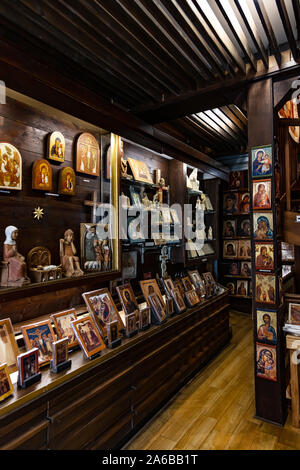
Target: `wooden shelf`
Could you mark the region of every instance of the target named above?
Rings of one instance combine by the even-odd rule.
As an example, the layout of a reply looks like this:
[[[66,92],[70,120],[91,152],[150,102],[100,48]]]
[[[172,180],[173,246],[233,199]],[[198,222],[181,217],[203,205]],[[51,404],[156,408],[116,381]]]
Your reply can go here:
[[[247,276],[235,275],[223,275],[223,277],[229,278],[233,278],[233,279],[235,278],[240,279],[251,280],[252,278],[251,276]]]

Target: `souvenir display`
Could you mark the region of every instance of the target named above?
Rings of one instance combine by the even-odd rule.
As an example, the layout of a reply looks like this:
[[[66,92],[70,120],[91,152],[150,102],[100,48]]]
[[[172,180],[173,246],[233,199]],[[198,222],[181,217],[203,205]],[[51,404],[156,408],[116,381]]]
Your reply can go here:
[[[257,342],[256,345],[256,372],[257,376],[268,380],[277,381],[277,376],[276,353],[276,346],[261,344]]]
[[[271,242],[255,242],[255,265],[256,271],[260,271],[271,272],[274,270],[274,244]]]
[[[240,263],[236,261],[235,261],[228,263],[224,264],[224,272],[226,275],[235,276],[239,275],[240,273]]]
[[[118,328],[118,321],[114,321],[107,324],[107,336],[108,346],[111,347],[112,347],[113,344],[119,340],[120,340],[119,335]],[[120,343],[122,341],[119,341],[119,342]]]
[[[236,226],[237,222],[235,219],[231,219],[229,220],[224,220],[223,223],[223,237],[227,238],[231,238],[236,236],[237,235]]]
[[[241,217],[242,218],[238,218],[237,223],[237,231],[236,235],[242,237],[250,237],[251,235],[251,226],[250,219]]]
[[[63,271],[64,277],[73,277],[80,276],[84,274],[80,267],[80,263],[79,259],[76,255],[77,252],[74,243],[74,234],[73,230],[69,229],[64,232],[64,238],[59,240],[60,248],[60,260]]]
[[[17,369],[17,358],[19,351],[17,343],[15,337],[12,325],[10,318],[0,320],[0,364],[6,363],[9,371],[9,373],[15,372]]]
[[[184,290],[181,280],[178,278],[177,277],[174,281],[175,290],[176,289],[178,289],[182,298],[184,297]],[[172,291],[171,294],[172,296]]]
[[[109,291],[106,287],[102,289],[96,290],[82,294],[84,300],[86,304],[89,311],[93,317],[96,323],[99,327],[103,337],[107,337],[107,324],[113,321],[117,320],[118,322],[119,331],[124,329],[124,326],[118,311],[113,300]]]
[[[300,325],[300,304],[294,303],[289,303],[288,320],[289,323],[295,325]]]
[[[197,293],[193,288],[192,290],[185,292],[185,296],[187,303],[187,304],[189,307],[193,307],[199,303],[200,301],[199,297],[198,297]]]
[[[238,240],[237,244],[238,246],[237,257],[241,259],[246,259],[251,258],[251,244],[250,240]]]
[[[61,133],[57,131],[50,134],[48,140],[48,158],[55,161],[60,162],[64,162],[65,158],[65,139],[62,133]]]
[[[100,151],[98,143],[96,138],[92,134],[88,133],[82,133],[78,138],[77,142],[76,151],[76,172],[82,173],[93,176],[100,176]]]
[[[202,274],[205,284],[215,284],[215,281],[211,272],[207,272]]]
[[[0,189],[11,190],[22,190],[22,158],[20,153],[17,148],[12,145],[8,143],[0,143]]]
[[[7,366],[5,363],[0,365],[0,401],[2,401],[12,395],[14,390],[11,380],[9,372]]]
[[[167,278],[162,279],[162,281],[166,294],[170,296],[172,291],[174,288],[174,284],[171,278],[169,277]]]
[[[199,191],[199,187],[200,183],[198,179],[198,172],[197,168],[194,168],[189,176],[186,177],[186,184],[187,188],[191,189],[195,191]]]
[[[259,181],[254,181],[252,182],[253,186],[253,210],[270,209],[271,209],[271,180],[257,180]]]
[[[75,195],[76,185],[76,176],[74,171],[73,168],[69,167],[65,167],[60,170],[59,175],[59,179],[58,192],[62,195],[73,196]]]
[[[253,227],[254,233],[253,235],[255,239],[260,240],[264,240],[273,239],[274,234],[273,229],[274,231],[273,224],[273,216],[272,212],[264,212],[262,213],[253,213]]]
[[[244,192],[246,193],[240,193],[239,196],[239,212],[242,213],[249,213],[250,211],[250,193],[248,192]]]
[[[166,296],[165,302],[166,306],[166,313],[169,317],[170,316],[174,314],[174,302],[172,297]]]
[[[277,344],[277,315],[276,311],[266,310],[256,310],[256,315],[257,337],[259,342],[264,343],[273,344]]]
[[[59,340],[52,343],[53,353],[52,351],[51,370],[53,372],[59,372],[63,370],[71,367],[71,360],[68,359],[68,338],[64,338]]]
[[[166,315],[165,306],[162,306],[159,296],[155,293],[153,293],[148,295],[148,299],[150,307],[155,319],[158,323],[162,323],[166,319]]]
[[[252,271],[251,262],[241,262],[241,266],[240,275],[246,277],[250,277]]]
[[[149,305],[149,301],[148,299],[149,295],[156,293],[160,301],[161,305],[163,309],[165,308],[165,304],[161,293],[156,280],[155,279],[151,279],[149,280],[145,280],[139,281],[144,297],[148,305]]]
[[[26,352],[19,355],[17,359],[18,367],[18,387],[25,388],[30,385],[41,380],[41,374],[39,371],[38,356],[39,352],[38,348],[34,348]]]
[[[137,323],[136,319],[136,315],[137,314],[133,313],[125,316],[125,325],[126,335],[127,337],[131,337],[137,333],[137,329],[136,324]]]
[[[143,209],[147,210],[151,208],[153,208],[153,203],[148,197],[147,193],[146,193],[144,188],[142,188],[141,191],[140,196],[142,203]]]
[[[138,321],[139,309],[137,301],[130,283],[128,283],[121,286],[117,286],[116,289],[123,308],[124,310],[125,315],[127,315],[135,313],[136,317],[137,322]]]
[[[235,258],[237,257],[238,249],[238,243],[236,240],[232,240],[230,241],[224,241],[223,244],[223,257],[224,259],[229,258]]]
[[[130,186],[129,190],[130,192],[131,203],[132,205],[140,208],[142,207],[142,203],[140,195],[140,193],[135,190],[137,189],[133,186]]]
[[[140,309],[139,314],[139,329],[141,330],[145,330],[149,328],[150,326],[151,321],[150,318],[150,309],[149,307],[145,307],[145,308]]]
[[[223,205],[223,209],[224,213],[231,214],[237,213],[239,212],[238,205],[238,193],[236,192],[231,192],[233,193],[228,193],[224,194]]]
[[[199,295],[205,295],[205,287],[200,275],[198,271],[196,270],[191,270],[187,272],[196,290],[200,293],[202,293]]]
[[[206,255],[210,255],[215,253],[215,251],[213,245],[210,243],[204,243],[202,250],[203,250],[203,254]]]
[[[184,287],[185,292],[193,290],[193,286],[192,284],[189,276],[186,276],[181,279],[181,280]]]
[[[268,177],[272,175],[272,145],[256,148],[251,148],[252,170],[252,178],[261,177]]]
[[[134,179],[137,181],[153,184],[153,180],[150,174],[147,164],[144,162],[133,159],[132,158],[128,158],[128,162],[130,166]]]
[[[276,287],[275,283],[276,279],[274,275],[256,274],[256,283],[255,298],[256,302],[262,303],[275,304],[276,296]]]
[[[97,355],[102,352],[101,351],[105,349],[105,345],[99,332],[93,319],[91,315],[87,315],[79,319],[72,321],[71,324],[78,341],[84,353],[87,358],[91,358]]]
[[[32,189],[44,191],[52,191],[52,169],[50,164],[46,159],[41,159],[34,162],[32,172]]]
[[[176,313],[182,313],[186,308],[186,306],[182,296],[181,293],[178,288],[175,288],[172,292],[171,294],[174,301],[174,304]]]
[[[68,346],[70,350],[78,345],[78,343],[75,336],[74,331],[71,325],[71,322],[77,319],[76,313],[75,309],[71,309],[64,311],[51,315],[51,320],[55,327],[56,333],[59,339],[68,338]]]
[[[111,270],[112,256],[112,248],[110,239],[108,238],[110,234],[101,224],[85,223],[81,223],[80,226],[81,252],[81,265],[85,271],[107,271]]]
[[[236,283],[235,281],[231,281],[225,284],[227,289],[228,289],[229,293],[229,295],[235,295],[236,291]]]
[[[237,280],[236,283],[236,295],[241,296],[247,296],[248,294],[248,285],[247,281],[241,280]]]
[[[229,173],[229,188],[232,189],[239,189],[244,187],[244,172],[242,171],[234,171]]]
[[[18,251],[16,241],[18,237],[19,233],[17,227],[13,226],[8,226],[5,230],[5,239],[3,247],[3,254],[4,266],[2,267],[1,278],[1,286],[6,287],[12,287],[10,286],[20,287],[30,283],[30,280],[27,275],[27,267],[25,259]]]
[[[44,365],[49,364],[52,357],[52,344],[56,339],[50,320],[47,320],[40,322],[20,327],[22,332],[27,350],[30,350],[34,348],[38,348],[39,352],[39,356],[38,361],[40,366]]]
[[[30,277],[33,282],[46,282],[50,280],[61,279],[63,275],[61,265],[58,266],[51,263],[51,255],[50,251],[45,247],[39,246],[31,249],[27,256],[28,271]]]

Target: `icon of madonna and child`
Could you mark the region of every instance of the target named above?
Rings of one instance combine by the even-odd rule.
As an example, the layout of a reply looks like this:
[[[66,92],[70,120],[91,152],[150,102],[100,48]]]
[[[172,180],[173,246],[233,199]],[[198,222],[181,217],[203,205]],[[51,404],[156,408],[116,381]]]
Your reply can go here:
[[[272,175],[272,145],[263,147],[252,149],[252,177],[258,177],[262,176],[266,177]]]

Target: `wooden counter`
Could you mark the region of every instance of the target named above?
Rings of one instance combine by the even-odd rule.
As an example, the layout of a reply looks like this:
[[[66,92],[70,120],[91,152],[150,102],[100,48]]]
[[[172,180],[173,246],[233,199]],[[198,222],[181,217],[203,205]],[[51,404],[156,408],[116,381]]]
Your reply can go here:
[[[15,389],[15,394],[0,405],[0,449],[107,449],[118,448],[124,443],[210,359],[230,340],[228,294],[224,293],[209,300],[192,309],[171,318],[162,326],[154,326],[130,339],[123,339],[121,346],[113,350],[105,349],[101,356],[91,361],[85,359],[81,350],[74,351],[70,356],[72,363],[71,369],[56,375],[51,374],[48,368],[42,370],[42,381],[26,390]]]

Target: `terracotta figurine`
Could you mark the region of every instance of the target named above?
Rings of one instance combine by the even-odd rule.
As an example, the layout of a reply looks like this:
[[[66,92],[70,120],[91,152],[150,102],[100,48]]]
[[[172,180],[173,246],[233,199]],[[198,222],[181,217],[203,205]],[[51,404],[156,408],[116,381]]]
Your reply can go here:
[[[5,230],[5,234],[6,238],[3,249],[3,255],[4,261],[8,263],[8,267],[7,284],[11,286],[22,286],[31,282],[27,275],[27,266],[24,257],[18,252],[16,242],[18,235],[18,229],[14,226],[8,226]]]
[[[61,263],[63,270],[64,275],[67,277],[71,277],[80,276],[84,274],[80,267],[79,259],[76,255],[76,249],[74,245],[74,234],[73,230],[69,229],[64,232],[64,239],[60,239],[60,257]]]

